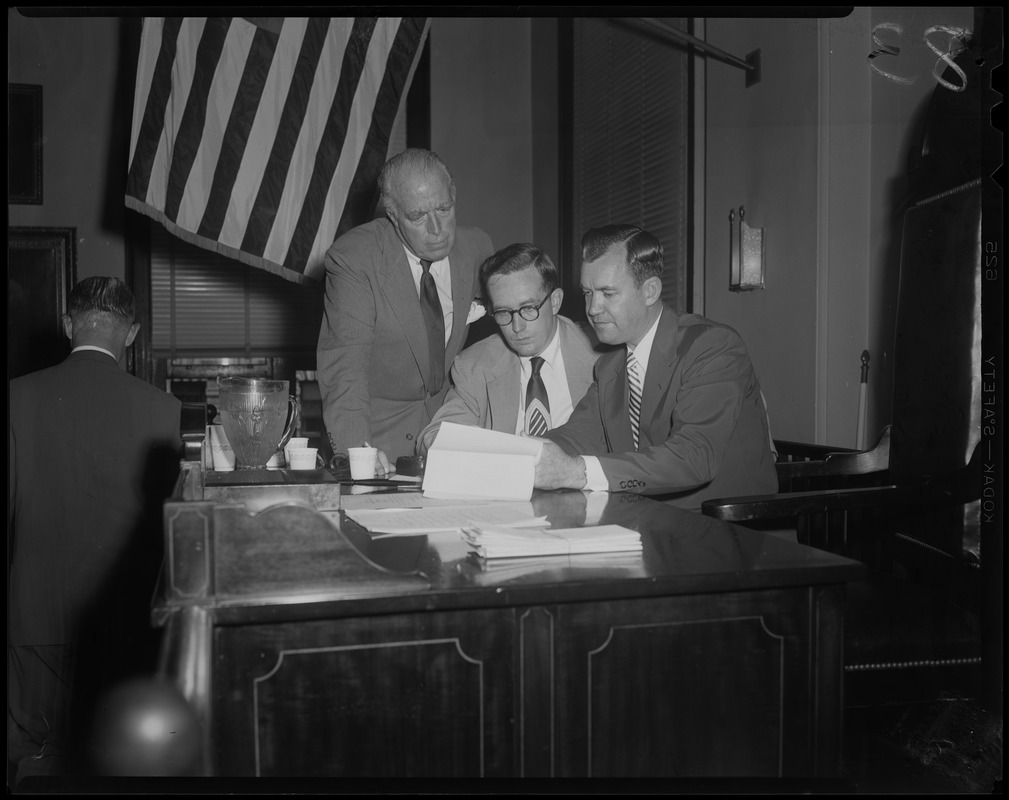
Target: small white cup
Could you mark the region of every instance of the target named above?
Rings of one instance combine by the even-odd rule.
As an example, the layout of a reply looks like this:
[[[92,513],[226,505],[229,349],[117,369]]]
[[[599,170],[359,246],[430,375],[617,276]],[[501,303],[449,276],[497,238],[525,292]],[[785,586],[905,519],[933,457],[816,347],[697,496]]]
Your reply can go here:
[[[216,472],[235,471],[235,454],[221,425],[210,425],[210,444],[212,456],[213,467]]]
[[[302,447],[290,448],[288,454],[288,465],[291,470],[313,470],[317,468],[317,448]]]
[[[290,451],[296,449],[307,448],[309,445],[309,441],[308,437],[294,437],[289,440],[284,449],[285,462],[289,467],[291,459],[290,456]]]
[[[377,448],[373,447],[349,447],[348,452],[350,466],[351,478],[355,480],[365,480],[374,478],[376,473],[377,459]]]

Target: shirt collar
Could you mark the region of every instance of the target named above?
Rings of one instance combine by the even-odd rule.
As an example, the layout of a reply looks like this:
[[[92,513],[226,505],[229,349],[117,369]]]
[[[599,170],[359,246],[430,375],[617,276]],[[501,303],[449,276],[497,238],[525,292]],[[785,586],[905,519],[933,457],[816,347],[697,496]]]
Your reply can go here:
[[[72,353],[88,350],[93,351],[97,351],[108,355],[118,362],[118,360],[114,353],[104,348],[93,345],[80,345],[73,348]]]
[[[419,257],[403,244],[403,248],[408,260],[408,262],[415,271],[419,274],[422,272],[422,268]],[[439,267],[442,263],[447,261],[447,257],[432,262],[432,269]]]
[[[543,351],[538,354],[548,366],[556,363],[560,349],[559,335],[560,333],[560,323],[558,322],[553,336]],[[531,371],[531,357],[521,357],[522,365],[524,370]]]
[[[658,324],[663,312],[660,307],[660,312],[649,329],[636,346],[627,345],[628,350],[634,353],[636,359],[642,367],[642,371],[646,371],[651,349],[655,338]]]

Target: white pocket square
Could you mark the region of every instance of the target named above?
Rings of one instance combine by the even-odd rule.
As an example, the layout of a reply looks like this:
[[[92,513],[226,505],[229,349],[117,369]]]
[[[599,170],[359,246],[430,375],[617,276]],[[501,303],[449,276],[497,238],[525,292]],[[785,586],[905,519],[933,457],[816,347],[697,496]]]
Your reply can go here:
[[[484,316],[486,312],[484,305],[474,300],[471,305],[467,318],[466,323],[468,325],[474,322]]]

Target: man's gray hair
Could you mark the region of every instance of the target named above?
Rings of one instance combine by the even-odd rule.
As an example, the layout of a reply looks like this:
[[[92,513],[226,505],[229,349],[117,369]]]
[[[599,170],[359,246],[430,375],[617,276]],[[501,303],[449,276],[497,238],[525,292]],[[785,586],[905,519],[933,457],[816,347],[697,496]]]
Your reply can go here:
[[[451,200],[455,201],[456,191],[454,181],[448,168],[434,152],[419,148],[409,148],[388,160],[383,167],[379,176],[380,203],[387,214],[394,214],[398,207],[397,185],[403,176],[412,172],[424,172],[441,174],[448,184]]]

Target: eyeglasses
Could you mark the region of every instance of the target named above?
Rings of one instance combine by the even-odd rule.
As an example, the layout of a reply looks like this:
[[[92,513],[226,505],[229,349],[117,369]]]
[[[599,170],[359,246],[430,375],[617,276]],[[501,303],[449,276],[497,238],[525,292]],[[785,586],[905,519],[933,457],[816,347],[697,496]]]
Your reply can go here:
[[[492,315],[496,323],[500,326],[505,326],[512,323],[515,314],[519,314],[522,319],[526,321],[535,321],[540,315],[540,310],[553,293],[549,292],[539,304],[535,306],[530,305],[524,306],[516,310],[502,309],[494,311]]]

